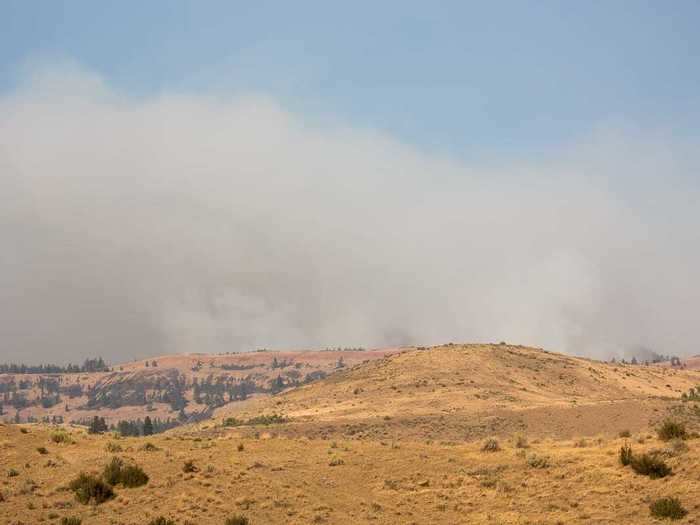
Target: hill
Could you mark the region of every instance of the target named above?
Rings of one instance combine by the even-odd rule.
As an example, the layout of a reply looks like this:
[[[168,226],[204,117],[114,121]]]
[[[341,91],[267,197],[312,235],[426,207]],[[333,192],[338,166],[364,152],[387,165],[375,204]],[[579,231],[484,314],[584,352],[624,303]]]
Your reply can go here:
[[[314,381],[343,368],[389,355],[399,349],[363,350],[359,349],[318,351],[296,351],[280,352],[262,351],[233,354],[187,354],[169,355],[116,365],[110,371],[98,372],[26,374],[0,374],[0,418],[8,422],[18,419],[22,422],[43,421],[84,423],[96,416],[105,418],[107,424],[115,424],[121,420],[155,419],[179,423],[207,418],[215,408],[250,397],[263,396]]]
[[[429,349],[405,351],[340,371],[323,381],[286,392],[269,399],[254,400],[217,411],[217,416],[245,419],[253,414],[279,412],[299,422],[308,435],[363,435],[445,439],[477,438],[492,434],[507,434],[519,430],[536,434],[562,437],[645,428],[661,417],[668,401],[679,399],[682,393],[700,383],[700,373],[654,366],[611,364],[519,346],[501,345],[447,345]]]

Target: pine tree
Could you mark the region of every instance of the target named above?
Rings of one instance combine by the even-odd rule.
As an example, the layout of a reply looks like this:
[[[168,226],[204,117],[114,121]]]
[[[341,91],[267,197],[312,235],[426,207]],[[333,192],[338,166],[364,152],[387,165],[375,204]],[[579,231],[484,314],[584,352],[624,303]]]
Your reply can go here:
[[[149,416],[146,416],[143,426],[143,435],[146,436],[152,435],[154,433],[153,429],[153,425],[151,420]]]

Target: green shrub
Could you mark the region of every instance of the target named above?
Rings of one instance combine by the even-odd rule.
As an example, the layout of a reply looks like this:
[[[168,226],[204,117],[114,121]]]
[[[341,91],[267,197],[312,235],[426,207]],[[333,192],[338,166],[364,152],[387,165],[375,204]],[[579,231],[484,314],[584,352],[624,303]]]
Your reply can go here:
[[[670,440],[674,438],[686,439],[687,435],[685,424],[674,420],[668,419],[662,423],[661,427],[657,431],[659,439],[666,441]]]
[[[672,520],[681,519],[687,515],[687,511],[682,506],[679,499],[672,497],[657,499],[650,506],[650,512],[652,516],[659,518],[668,518]]]
[[[111,462],[105,466],[103,473],[103,478],[105,482],[112,486],[120,484],[127,488],[139,487],[148,483],[149,479],[148,475],[137,465],[125,465],[120,458],[113,457]]]
[[[631,432],[628,430],[624,430],[619,433],[619,437],[622,438],[630,438],[631,436]]]
[[[619,453],[619,457],[620,463],[624,466],[630,465],[632,461],[633,457],[632,450],[630,445],[626,443],[626,444],[621,447]]]
[[[238,419],[234,417],[229,417],[225,419],[224,419],[222,423],[223,426],[228,427],[234,427],[243,425],[244,423],[243,421]]]
[[[145,485],[149,480],[149,476],[144,472],[142,468],[137,465],[127,465],[121,469],[120,483],[127,488],[133,488]]]
[[[81,473],[77,478],[70,482],[69,489],[75,493],[76,498],[80,503],[85,504],[91,503],[100,504],[114,497],[114,493],[111,486],[95,476],[84,473]]]
[[[15,477],[19,476],[19,472],[15,469],[12,468],[8,470],[7,475],[9,477]]]
[[[141,446],[140,449],[142,451],[149,452],[153,452],[161,450],[158,447],[153,444],[149,442],[148,442]]]
[[[155,518],[149,522],[149,525],[176,525],[175,521],[168,518],[162,517],[164,516],[160,516],[156,518]]]
[[[82,519],[78,517],[63,517],[60,521],[60,525],[81,525],[82,523]]]
[[[27,434],[29,433],[28,429],[22,427],[21,429],[20,427],[20,432],[23,434]]]
[[[630,464],[632,468],[636,473],[649,476],[652,479],[657,479],[662,478],[670,474],[673,470],[663,460],[657,456],[646,453],[638,456],[633,454]]]
[[[123,461],[117,457],[113,457],[110,463],[107,464],[104,468],[102,476],[105,482],[112,486],[116,485],[120,482],[121,474],[121,470],[123,465]]]
[[[496,452],[500,450],[501,448],[499,442],[494,438],[488,438],[483,444],[481,450],[485,452]]]
[[[225,520],[225,525],[250,525],[250,522],[247,517],[246,517],[242,515],[233,515]]]

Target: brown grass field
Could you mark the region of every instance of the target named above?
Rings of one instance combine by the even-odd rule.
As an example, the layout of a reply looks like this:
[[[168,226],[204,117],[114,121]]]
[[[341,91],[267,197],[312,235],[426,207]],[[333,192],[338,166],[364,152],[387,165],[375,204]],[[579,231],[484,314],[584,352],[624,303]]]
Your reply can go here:
[[[0,425],[0,524],[60,523],[62,517],[80,517],[83,524],[147,524],[160,515],[181,524],[221,524],[231,515],[245,516],[251,525],[324,523],[331,524],[644,524],[668,522],[650,515],[649,504],[660,497],[678,497],[688,514],[673,523],[700,523],[700,413],[697,402],[680,402],[681,393],[700,384],[700,372],[651,366],[612,365],[518,346],[502,345],[450,345],[401,352],[344,369],[323,380],[273,396],[223,406],[211,420],[143,438],[121,438],[112,434],[88,435],[83,427],[36,425]],[[115,487],[116,497],[100,505],[79,503],[67,486],[81,471],[99,474],[114,455],[139,466],[151,477],[147,485],[136,488]],[[672,474],[656,480],[619,464],[619,449],[627,442],[636,454],[648,452],[668,463]],[[668,417],[687,425],[686,440],[662,441],[655,431]],[[248,425],[250,417],[283,415],[285,422]],[[491,439],[498,443],[497,450],[484,452],[484,444]],[[57,433],[69,433],[68,442],[57,442]],[[194,472],[182,471],[188,460],[196,467]],[[234,426],[222,425],[224,418],[235,418]]]

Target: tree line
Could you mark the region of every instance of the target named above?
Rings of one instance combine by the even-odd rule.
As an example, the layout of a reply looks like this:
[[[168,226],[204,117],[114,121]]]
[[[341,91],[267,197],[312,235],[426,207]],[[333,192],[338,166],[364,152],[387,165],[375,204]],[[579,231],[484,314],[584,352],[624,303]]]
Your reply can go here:
[[[109,368],[103,359],[100,357],[93,359],[86,359],[82,365],[69,364],[64,366],[52,364],[31,365],[10,363],[8,364],[0,364],[0,374],[48,374],[79,373],[102,372],[109,371]]]

